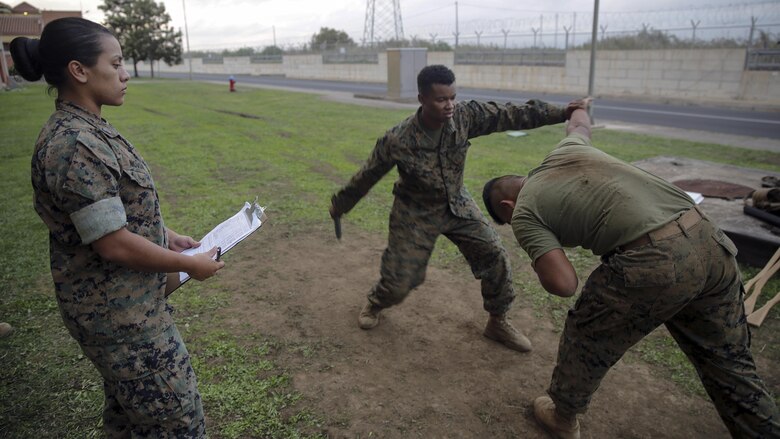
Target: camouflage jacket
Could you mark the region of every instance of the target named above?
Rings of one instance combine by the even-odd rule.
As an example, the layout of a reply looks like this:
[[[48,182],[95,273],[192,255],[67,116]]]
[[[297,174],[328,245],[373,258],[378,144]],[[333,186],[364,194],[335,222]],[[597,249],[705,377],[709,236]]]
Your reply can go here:
[[[51,271],[59,307],[66,327],[106,379],[131,379],[153,372],[157,361],[156,356],[166,342],[163,335],[173,323],[164,295],[166,274],[134,271],[103,259],[93,250],[90,243],[122,227],[164,248],[168,245],[157,193],[149,168],[136,149],[105,120],[71,103],[57,100],[55,111],[41,131],[33,154],[31,171],[35,209],[49,229]]]
[[[438,144],[427,136],[420,122],[421,109],[379,138],[370,157],[362,167],[340,191],[333,196],[333,204],[336,214],[346,214],[394,166],[398,167],[399,177],[394,186],[393,195],[414,201],[418,205],[442,205],[447,202],[452,213],[460,218],[483,219],[481,212],[463,185],[463,176],[467,151],[470,145],[469,139],[497,132],[515,129],[526,129],[565,122],[564,108],[551,105],[538,100],[531,100],[523,105],[508,104],[502,105],[491,102],[466,101],[457,104],[452,118],[445,124]]]

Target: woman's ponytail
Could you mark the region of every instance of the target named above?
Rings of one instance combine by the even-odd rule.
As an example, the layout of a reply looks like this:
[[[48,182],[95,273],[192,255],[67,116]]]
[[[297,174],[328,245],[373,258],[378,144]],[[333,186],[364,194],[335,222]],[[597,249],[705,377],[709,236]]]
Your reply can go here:
[[[37,39],[33,39],[25,37],[18,37],[10,42],[10,50],[15,68],[20,75],[25,79],[29,81],[38,81],[43,75],[43,71],[40,60],[40,55],[38,49],[40,41]]]

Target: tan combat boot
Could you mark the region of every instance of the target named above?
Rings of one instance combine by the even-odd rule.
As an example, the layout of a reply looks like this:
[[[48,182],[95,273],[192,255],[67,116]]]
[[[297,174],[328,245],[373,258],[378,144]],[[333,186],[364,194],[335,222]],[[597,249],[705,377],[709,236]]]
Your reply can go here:
[[[369,300],[365,306],[362,309],[359,315],[359,327],[366,330],[371,329],[375,327],[379,324],[379,313],[383,308],[378,306],[374,304],[370,301]]]
[[[556,439],[580,439],[580,427],[576,416],[572,418],[565,418],[559,415],[556,411],[554,401],[548,396],[540,396],[534,402],[534,415],[536,419],[544,428],[549,433]]]
[[[520,331],[516,329],[510,324],[505,315],[491,315],[484,330],[483,335],[488,338],[503,344],[509,348],[521,352],[528,352],[532,350],[532,345],[529,339]]]
[[[1,321],[0,326],[0,338],[4,338],[9,336],[13,333],[14,329],[10,324]]]

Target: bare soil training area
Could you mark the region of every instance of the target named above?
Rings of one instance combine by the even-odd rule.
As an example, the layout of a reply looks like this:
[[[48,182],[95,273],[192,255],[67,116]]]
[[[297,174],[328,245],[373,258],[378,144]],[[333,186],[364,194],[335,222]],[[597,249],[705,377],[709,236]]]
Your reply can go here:
[[[488,315],[483,310],[478,286],[464,261],[460,267],[442,268],[430,267],[424,285],[411,293],[402,305],[382,311],[380,326],[367,332],[357,327],[357,317],[366,293],[377,279],[384,237],[348,230],[342,242],[337,242],[329,229],[319,227],[293,232],[272,223],[236,251],[230,264],[219,276],[232,297],[230,306],[223,310],[227,332],[257,331],[296,349],[280,349],[273,361],[291,372],[293,386],[304,396],[306,406],[325,417],[322,432],[331,437],[463,437],[538,438],[548,437],[533,419],[531,402],[546,391],[555,361],[559,335],[549,319],[537,316],[523,291],[519,291],[510,317],[534,342],[534,351],[525,355],[510,350],[481,336]],[[689,393],[652,372],[652,367],[642,362],[621,360],[605,379],[595,397],[590,410],[581,420],[583,438],[729,437],[709,400]],[[514,264],[517,271],[531,269]],[[770,369],[761,368],[766,379]]]

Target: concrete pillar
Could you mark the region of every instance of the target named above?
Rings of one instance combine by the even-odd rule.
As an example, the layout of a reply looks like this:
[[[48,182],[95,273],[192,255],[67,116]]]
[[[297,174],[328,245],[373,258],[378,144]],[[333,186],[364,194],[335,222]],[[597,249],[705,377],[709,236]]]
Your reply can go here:
[[[417,91],[416,78],[421,69],[427,65],[427,48],[394,48],[392,49],[387,49],[387,97],[391,99],[408,99],[417,97]]]

